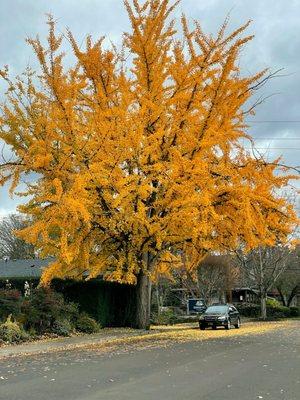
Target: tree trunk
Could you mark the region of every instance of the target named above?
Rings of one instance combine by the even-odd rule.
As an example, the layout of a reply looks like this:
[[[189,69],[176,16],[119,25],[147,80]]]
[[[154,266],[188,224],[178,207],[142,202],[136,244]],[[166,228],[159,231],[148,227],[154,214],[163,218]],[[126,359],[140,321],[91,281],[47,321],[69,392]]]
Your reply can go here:
[[[259,284],[260,301],[261,307],[261,318],[266,321],[267,315],[266,304],[267,292],[266,288],[264,284],[265,278],[265,272],[263,267],[262,250],[260,246],[259,249]]]
[[[232,303],[232,290],[228,289],[226,291],[226,302],[228,303]]]
[[[297,286],[295,286],[291,292],[286,304],[289,308],[290,307],[293,300],[299,290],[298,284]]]
[[[222,303],[226,303],[226,296],[224,292],[225,291],[221,291],[221,293],[219,293],[219,302]]]
[[[283,306],[288,306],[286,299],[286,297],[283,293],[280,287],[277,287],[278,292],[282,302]]]
[[[143,329],[150,330],[150,317],[151,295],[151,282],[149,276],[141,270],[137,276],[136,295],[136,319],[134,327],[138,329]]]
[[[261,318],[264,320],[266,320],[267,316],[266,299],[266,295],[262,293],[260,296],[261,312]]]
[[[156,286],[156,293],[157,309],[157,315],[160,316],[161,306],[160,298],[159,289],[159,283],[157,283]]]

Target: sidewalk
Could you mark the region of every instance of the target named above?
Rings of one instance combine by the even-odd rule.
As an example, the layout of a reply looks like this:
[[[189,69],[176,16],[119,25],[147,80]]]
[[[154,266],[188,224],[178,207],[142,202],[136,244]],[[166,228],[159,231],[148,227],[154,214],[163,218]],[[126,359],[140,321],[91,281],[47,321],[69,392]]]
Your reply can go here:
[[[10,357],[15,357],[23,355],[31,355],[50,352],[53,351],[60,351],[81,348],[91,345],[105,345],[117,339],[124,339],[143,335],[148,336],[149,331],[138,330],[127,328],[106,328],[95,334],[81,335],[69,337],[39,340],[22,344],[0,346],[0,359]]]

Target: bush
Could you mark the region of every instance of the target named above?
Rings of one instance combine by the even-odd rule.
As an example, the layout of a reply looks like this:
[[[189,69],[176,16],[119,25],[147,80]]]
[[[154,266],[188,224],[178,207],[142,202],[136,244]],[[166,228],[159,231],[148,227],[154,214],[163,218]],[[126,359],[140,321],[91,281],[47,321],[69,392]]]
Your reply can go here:
[[[286,318],[291,316],[291,312],[290,308],[281,305],[277,300],[269,299],[267,301],[267,318]],[[244,303],[239,305],[238,304],[237,308],[241,315],[247,317],[253,318],[257,318],[260,317],[260,305],[256,304],[246,303]]]
[[[277,300],[273,299],[268,299],[267,302],[267,316],[273,318],[281,318],[290,317],[290,309],[287,307],[281,305]]]
[[[172,325],[176,323],[177,322],[177,318],[173,310],[170,309],[170,310],[161,311],[160,314],[153,314],[152,319],[152,323],[155,325]]]
[[[88,333],[94,333],[98,332],[101,328],[99,324],[92,318],[87,315],[88,314],[83,313],[81,314],[80,314],[78,319],[77,319],[75,327],[79,332]]]
[[[260,307],[258,304],[250,303],[243,303],[236,306],[241,316],[252,318],[255,318],[259,316],[260,314]]]
[[[188,316],[177,315],[174,320],[173,324],[177,324],[190,323],[198,322],[199,320],[199,315],[186,315]]]
[[[300,308],[295,306],[291,306],[293,307],[290,307],[290,316],[293,317],[299,317],[300,315]]]
[[[17,322],[13,322],[11,316],[9,316],[5,322],[1,324],[0,325],[0,341],[11,343],[18,343],[23,341],[29,338],[29,336]]]
[[[70,322],[76,320],[78,315],[78,307],[73,303],[66,303],[62,295],[49,288],[42,288],[44,287],[34,290],[30,298],[24,300],[22,307],[23,318],[26,329],[33,329],[40,334],[57,330],[57,328],[53,325],[58,321],[66,320]]]
[[[62,319],[67,319],[71,324],[74,328],[76,323],[76,322],[79,317],[80,313],[79,312],[79,308],[78,304],[71,302],[65,302],[64,304],[64,308],[63,312],[64,318]]]
[[[268,307],[274,307],[272,308],[280,307],[281,305],[281,303],[277,300],[273,298],[268,298],[266,301],[267,308]]]
[[[0,289],[0,317],[4,322],[10,314],[14,315],[15,316],[19,315],[21,310],[21,294],[18,290],[14,289]]]
[[[11,316],[2,326],[0,340],[10,342],[17,342],[25,339],[29,337],[49,333],[54,333],[61,336],[69,336],[75,327],[79,332],[92,333],[99,332],[100,325],[92,318],[87,314],[83,313],[79,314],[78,305],[74,303],[67,303],[62,294],[56,292],[50,288],[38,288],[33,291],[30,297],[22,299],[21,293],[15,290],[1,290],[0,304],[3,317],[7,317],[8,313],[12,314],[16,321],[12,322]],[[28,334],[20,327],[24,326]]]
[[[267,317],[276,318],[287,318],[291,316],[290,310],[288,307],[282,306],[278,306],[276,307],[267,307]]]
[[[72,330],[72,326],[69,320],[65,319],[60,319],[62,320],[56,320],[53,325],[52,331],[58,335],[61,336],[69,336],[71,333],[73,329]]]

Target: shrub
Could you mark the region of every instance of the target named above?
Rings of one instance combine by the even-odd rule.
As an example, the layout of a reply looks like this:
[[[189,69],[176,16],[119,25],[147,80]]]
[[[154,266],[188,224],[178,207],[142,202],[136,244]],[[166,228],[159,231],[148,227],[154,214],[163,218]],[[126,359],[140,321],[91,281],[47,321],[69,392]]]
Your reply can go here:
[[[92,318],[87,315],[88,314],[83,313],[81,314],[80,314],[78,319],[77,319],[75,327],[79,332],[88,333],[94,333],[98,332],[101,328],[99,324]]]
[[[272,308],[280,307],[281,305],[281,303],[277,300],[273,298],[271,299],[272,298],[268,298],[266,301],[267,308],[268,307],[274,307]]]
[[[15,316],[19,315],[20,314],[21,306],[21,294],[18,290],[14,289],[0,289],[0,319],[5,320],[6,320],[9,315],[11,314]]]
[[[282,306],[278,306],[276,307],[267,307],[267,316],[272,318],[285,318],[290,317],[290,310],[288,307]]]
[[[267,302],[267,316],[273,318],[279,318],[290,317],[290,309],[287,307],[281,305],[277,300],[273,299],[268,299]]]
[[[161,311],[160,314],[153,314],[152,319],[152,323],[155,325],[172,325],[176,323],[177,322],[177,318],[173,310],[169,309],[170,310]]]
[[[53,325],[58,321],[66,320],[71,322],[76,320],[78,315],[78,307],[73,303],[66,303],[62,295],[49,288],[45,288],[41,287],[33,291],[32,295],[29,299],[25,299],[22,306],[22,310],[25,328],[29,329],[33,329],[38,333],[52,332],[57,329]]]
[[[79,305],[73,302],[67,302],[65,301],[63,309],[63,313],[62,313],[64,317],[63,319],[67,319],[70,322],[73,327],[75,327],[77,319],[78,319],[80,314],[79,311]]]
[[[191,323],[198,322],[199,320],[199,315],[189,315],[187,316],[177,315],[174,320],[174,322],[172,319],[172,324],[176,324]]]
[[[253,318],[258,317],[260,314],[260,307],[258,304],[250,303],[242,303],[237,306],[237,308],[241,316]]]
[[[60,319],[62,320],[56,320],[53,325],[52,332],[55,333],[60,336],[69,336],[71,333],[73,329],[72,330],[72,326],[69,320],[65,319]]]
[[[277,300],[273,299],[268,299],[267,302],[267,318],[286,318],[291,316],[291,313],[290,308],[281,305]],[[257,304],[245,303],[237,306],[238,310],[242,316],[253,318],[258,318],[260,315],[260,305]]]
[[[291,306],[293,307],[290,307],[290,316],[293,317],[299,317],[300,315],[300,308],[295,306]]]
[[[11,343],[18,343],[23,341],[29,338],[29,336],[17,322],[12,321],[12,317],[10,315],[5,322],[1,324],[0,325],[0,341]]]

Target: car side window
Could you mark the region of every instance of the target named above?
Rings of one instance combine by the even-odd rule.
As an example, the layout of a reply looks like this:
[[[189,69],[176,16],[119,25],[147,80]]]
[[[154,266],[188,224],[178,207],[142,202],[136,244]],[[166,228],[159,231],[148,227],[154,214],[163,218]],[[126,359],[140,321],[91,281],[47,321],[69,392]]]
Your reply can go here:
[[[235,307],[229,307],[229,312],[234,312],[237,311],[233,308]]]

